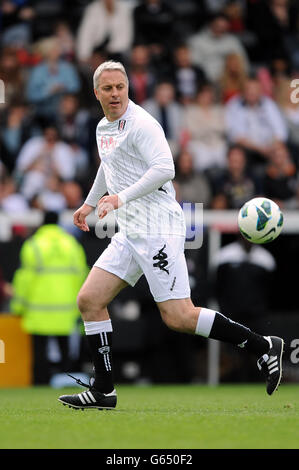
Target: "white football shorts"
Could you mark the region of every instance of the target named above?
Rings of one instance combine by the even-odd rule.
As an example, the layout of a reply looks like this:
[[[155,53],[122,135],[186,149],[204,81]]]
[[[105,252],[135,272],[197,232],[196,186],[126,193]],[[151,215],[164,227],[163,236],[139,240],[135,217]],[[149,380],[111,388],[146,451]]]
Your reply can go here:
[[[183,237],[150,237],[146,238],[138,237],[134,238],[125,236],[123,233],[119,232],[112,237],[111,242],[95,263],[94,266],[112,273],[127,282],[129,285],[134,286],[144,273],[155,302],[161,302],[172,299],[190,298],[190,289],[189,280],[184,250],[184,243],[185,241]]]

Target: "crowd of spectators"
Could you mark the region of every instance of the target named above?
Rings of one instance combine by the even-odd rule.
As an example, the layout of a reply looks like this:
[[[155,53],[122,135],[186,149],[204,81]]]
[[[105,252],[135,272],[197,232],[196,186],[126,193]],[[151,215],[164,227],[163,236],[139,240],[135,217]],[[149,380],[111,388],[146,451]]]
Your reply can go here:
[[[100,163],[95,140],[95,127],[103,115],[100,106],[93,94],[92,77],[97,65],[108,59],[121,60],[126,67],[130,81],[130,97],[154,116],[161,124],[172,150],[176,168],[175,184],[178,201],[204,202],[205,208],[216,209],[238,208],[249,198],[260,195],[272,198],[284,209],[299,209],[299,94],[291,85],[299,75],[299,6],[297,0],[139,0],[3,0],[0,7],[0,78],[4,87],[4,99],[0,99],[0,210],[14,212],[35,208],[58,211],[77,208],[87,195]]]

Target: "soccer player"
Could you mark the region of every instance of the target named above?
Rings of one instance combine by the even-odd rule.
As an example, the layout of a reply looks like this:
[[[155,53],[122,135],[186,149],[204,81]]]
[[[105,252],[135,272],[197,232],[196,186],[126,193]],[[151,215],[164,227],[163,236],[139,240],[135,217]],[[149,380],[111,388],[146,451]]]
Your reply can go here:
[[[78,295],[78,304],[83,320],[94,367],[94,377],[85,392],[59,397],[59,401],[74,408],[87,408],[110,409],[116,406],[117,396],[113,381],[112,358],[112,324],[106,307],[124,287],[129,285],[134,286],[143,273],[146,277],[149,287],[160,312],[162,319],[169,328],[185,333],[194,334],[227,342],[243,347],[256,355],[258,366],[265,374],[268,394],[272,394],[277,388],[281,380],[282,371],[283,339],[272,336],[264,337],[231,320],[220,313],[207,308],[197,307],[191,302],[188,275],[184,253],[185,227],[183,211],[175,199],[175,192],[171,181],[175,176],[173,158],[161,126],[154,118],[128,98],[128,78],[122,63],[110,61],[101,64],[94,73],[94,92],[103,109],[105,116],[97,125],[96,136],[101,163],[92,187],[84,203],[74,214],[74,224],[84,231],[90,231],[85,218],[97,207],[99,219],[103,218],[114,209],[120,231],[112,237],[111,242],[95,263]]]

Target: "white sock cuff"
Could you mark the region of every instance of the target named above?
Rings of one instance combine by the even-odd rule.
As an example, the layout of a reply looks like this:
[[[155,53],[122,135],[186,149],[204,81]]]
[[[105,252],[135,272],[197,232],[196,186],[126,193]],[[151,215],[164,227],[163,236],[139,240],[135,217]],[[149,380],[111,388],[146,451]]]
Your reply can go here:
[[[201,308],[196,327],[195,334],[206,337],[209,337],[215,317],[216,313],[214,310],[209,309],[205,308]]]
[[[86,335],[93,335],[105,332],[113,332],[111,320],[107,320],[105,321],[84,321],[84,326]]]

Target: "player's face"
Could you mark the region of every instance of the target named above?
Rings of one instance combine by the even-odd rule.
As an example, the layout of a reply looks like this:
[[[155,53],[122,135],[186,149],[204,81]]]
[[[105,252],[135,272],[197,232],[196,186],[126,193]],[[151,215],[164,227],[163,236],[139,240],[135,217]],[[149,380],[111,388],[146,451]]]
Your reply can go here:
[[[99,78],[98,87],[95,91],[96,97],[100,102],[106,117],[109,121],[114,121],[120,118],[126,110],[128,103],[128,85],[125,77],[123,73],[117,70],[104,70]]]

